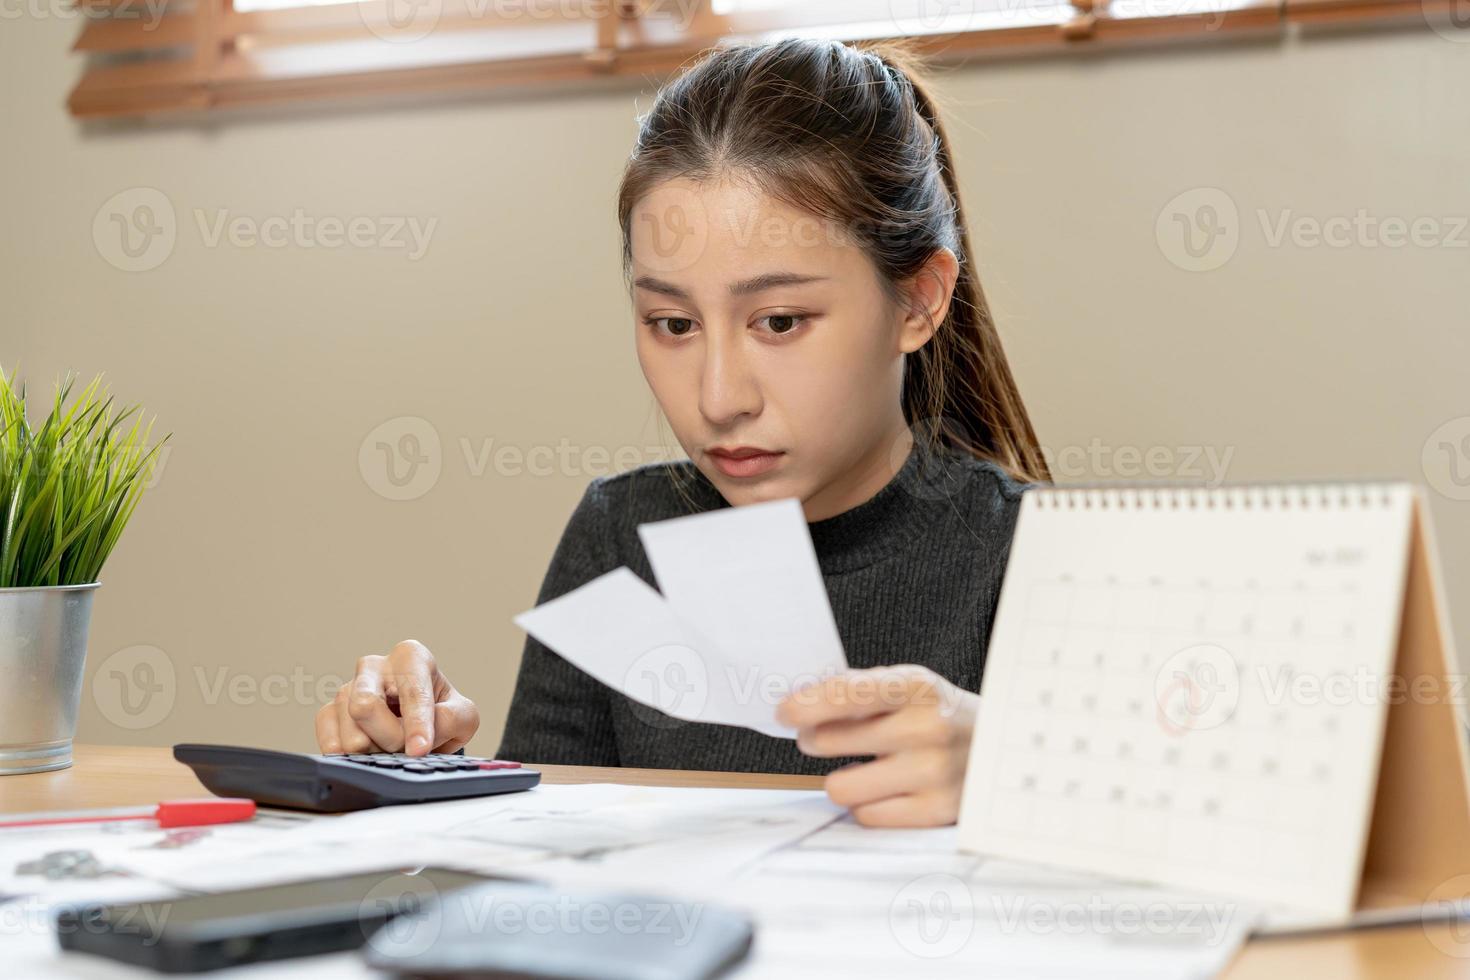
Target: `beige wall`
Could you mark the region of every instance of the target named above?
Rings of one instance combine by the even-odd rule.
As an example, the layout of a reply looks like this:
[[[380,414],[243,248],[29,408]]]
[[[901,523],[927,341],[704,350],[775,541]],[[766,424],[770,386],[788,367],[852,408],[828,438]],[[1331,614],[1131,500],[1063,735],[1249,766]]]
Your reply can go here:
[[[31,18],[0,24],[2,98],[0,360],[42,386],[60,370],[107,371],[122,398],[142,400],[174,434],[164,470],[106,571],[94,618],[89,677],[107,671],[84,699],[81,739],[156,744],[196,738],[308,749],[315,682],[408,635],[429,642],[485,713],[477,750],[493,752],[523,639],[509,617],[531,603],[564,520],[603,460],[582,452],[551,476],[515,475],[476,461],[489,439],[494,446],[659,447],[662,435],[633,355],[611,201],[634,123],[633,91],[222,120],[212,125],[84,133],[61,109],[77,65],[66,53],[74,22]],[[1204,448],[1225,459],[1229,480],[1382,476],[1433,481],[1454,493],[1445,457],[1426,475],[1420,451],[1439,425],[1470,416],[1469,231],[1458,230],[1460,248],[1271,245],[1258,216],[1442,218],[1441,237],[1470,211],[1469,48],[1425,31],[962,69],[944,77],[983,274],[1040,433],[1074,478],[1117,474],[1117,449],[1166,447],[1179,477],[1212,475],[1189,457]],[[437,224],[421,260],[392,249],[208,246],[194,217],[290,215],[298,207],[314,218],[413,216]],[[137,186],[161,189],[177,214],[178,242],[158,269],[128,274],[109,264],[94,243],[93,218],[111,196]],[[404,415],[427,419],[442,442],[438,482],[414,501],[388,501],[361,475],[358,450],[373,427]],[[1178,193],[1219,187],[1239,211],[1237,251],[1214,272],[1181,270],[1173,237],[1156,238],[1156,217]],[[1456,619],[1470,626],[1470,503],[1437,492],[1432,497]],[[122,710],[114,676],[143,663],[165,689],[136,717]]]

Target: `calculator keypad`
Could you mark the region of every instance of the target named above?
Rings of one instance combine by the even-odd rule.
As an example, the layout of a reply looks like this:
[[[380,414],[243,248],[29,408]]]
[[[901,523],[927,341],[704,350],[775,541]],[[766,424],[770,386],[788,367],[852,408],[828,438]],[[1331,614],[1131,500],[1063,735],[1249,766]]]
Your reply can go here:
[[[411,756],[404,753],[350,753],[323,756],[328,760],[348,762],[368,767],[407,773],[422,774],[490,771],[520,768],[520,763],[453,754],[432,753],[422,756]]]

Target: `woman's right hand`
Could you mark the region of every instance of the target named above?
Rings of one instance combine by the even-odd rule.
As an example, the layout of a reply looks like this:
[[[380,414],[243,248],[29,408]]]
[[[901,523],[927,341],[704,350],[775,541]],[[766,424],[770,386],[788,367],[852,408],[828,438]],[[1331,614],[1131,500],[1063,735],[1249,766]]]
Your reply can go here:
[[[386,656],[365,656],[358,660],[354,679],[340,688],[333,701],[318,710],[315,723],[318,746],[323,754],[389,752],[423,755],[431,751],[451,753],[465,745],[480,725],[476,705],[458,692],[440,670],[430,649],[413,639],[398,643]]]

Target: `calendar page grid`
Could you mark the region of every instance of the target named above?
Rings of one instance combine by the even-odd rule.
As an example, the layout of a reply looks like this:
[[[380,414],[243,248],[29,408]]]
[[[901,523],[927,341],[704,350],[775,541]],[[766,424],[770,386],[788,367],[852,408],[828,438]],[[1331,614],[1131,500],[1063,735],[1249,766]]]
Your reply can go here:
[[[1271,590],[1253,582],[1213,589],[1210,583],[1090,583],[1062,579],[1033,586],[1021,660],[1008,699],[1004,764],[990,809],[996,826],[1044,838],[1081,836],[1135,851],[1177,846],[1173,858],[1185,863],[1214,863],[1225,853],[1239,867],[1285,876],[1315,873],[1319,855],[1313,833],[1332,794],[1334,741],[1346,705],[1324,704],[1306,716],[1272,703],[1301,666],[1324,673],[1346,666],[1354,627],[1351,586],[1326,594],[1310,592],[1303,583]],[[1240,683],[1234,709],[1212,720],[1206,699],[1227,694],[1209,686],[1225,682],[1211,656],[1214,650],[1231,650]],[[1171,819],[1181,828],[1173,840],[1166,833]],[[1184,650],[1172,672],[1164,662]],[[1279,751],[1288,738],[1296,751]]]
[[[1337,906],[1351,893],[1351,865],[1362,850],[1386,704],[1382,687],[1391,666],[1410,502],[1406,489],[1378,506],[1247,514],[1136,510],[1091,513],[1023,507],[988,657],[962,819],[963,836],[987,853],[1114,873],[1144,869],[1153,880]]]

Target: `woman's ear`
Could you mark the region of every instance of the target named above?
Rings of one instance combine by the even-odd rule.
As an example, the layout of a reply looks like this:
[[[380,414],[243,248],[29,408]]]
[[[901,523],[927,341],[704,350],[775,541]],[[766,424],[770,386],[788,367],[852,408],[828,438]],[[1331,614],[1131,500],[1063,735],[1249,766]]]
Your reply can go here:
[[[955,253],[946,246],[934,251],[925,263],[904,286],[908,312],[902,323],[900,333],[900,348],[903,353],[912,353],[928,342],[947,314],[959,273],[959,264]]]

